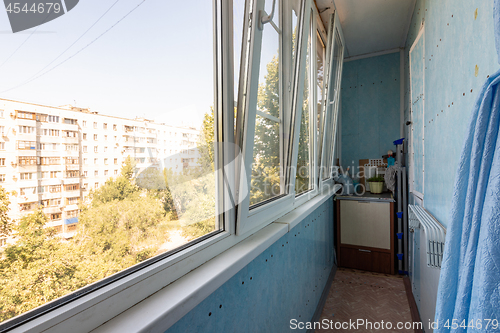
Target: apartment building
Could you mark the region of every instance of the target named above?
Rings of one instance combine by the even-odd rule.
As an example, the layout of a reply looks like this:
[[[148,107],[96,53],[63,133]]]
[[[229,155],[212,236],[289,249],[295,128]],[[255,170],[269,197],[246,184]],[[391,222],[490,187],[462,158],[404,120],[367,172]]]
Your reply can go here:
[[[198,142],[199,129],[190,127],[176,127],[142,118],[130,119],[102,115],[87,109],[70,106],[53,107],[9,100],[0,99],[0,185],[11,193],[10,215],[13,220],[32,211],[38,206],[43,206],[43,210],[50,220],[49,225],[66,237],[70,237],[76,229],[78,218],[78,203],[85,199],[90,190],[97,188],[109,178],[117,176],[124,160],[129,156],[135,159],[138,172],[151,167],[160,169],[169,168],[178,173],[187,168],[196,167],[199,156],[196,146]],[[5,244],[7,240],[1,239],[0,246]]]

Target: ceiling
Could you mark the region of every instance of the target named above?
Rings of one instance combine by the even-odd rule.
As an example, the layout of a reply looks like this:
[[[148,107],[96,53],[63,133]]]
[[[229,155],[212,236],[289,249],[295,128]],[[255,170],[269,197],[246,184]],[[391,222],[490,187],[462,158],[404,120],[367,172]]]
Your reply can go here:
[[[345,41],[345,58],[354,57],[398,48],[404,46],[408,29],[415,4],[415,0],[334,0],[334,4],[329,0],[315,0],[324,23],[328,23],[329,16],[336,8],[340,19]]]

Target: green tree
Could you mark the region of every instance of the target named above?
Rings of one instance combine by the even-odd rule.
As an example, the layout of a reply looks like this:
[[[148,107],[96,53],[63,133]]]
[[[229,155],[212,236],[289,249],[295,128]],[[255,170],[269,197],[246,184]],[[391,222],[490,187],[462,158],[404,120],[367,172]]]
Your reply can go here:
[[[11,221],[8,215],[10,202],[8,193],[7,192],[4,188],[0,186],[0,236],[6,236],[10,234],[11,230]]]
[[[214,122],[214,111],[213,107],[210,107],[210,112],[205,113],[202,124],[202,126],[199,137],[198,148],[200,155],[198,162],[203,170],[207,170],[214,171],[214,145],[215,141]]]
[[[82,253],[82,258],[78,265],[78,278],[89,283],[98,280],[120,271],[157,254],[162,243],[168,242],[168,233],[163,227],[166,220],[164,211],[160,201],[149,196],[142,196],[134,198],[127,198],[123,200],[117,200],[94,206],[83,207],[79,219],[79,231],[74,241]]]
[[[280,194],[280,131],[279,123],[257,115],[256,123],[253,156],[252,175],[250,195],[250,204],[254,204]],[[257,106],[259,110],[280,119],[279,100],[279,59],[276,55],[266,67],[267,73],[265,76],[265,83],[259,85],[258,98]]]
[[[115,179],[111,178],[106,181],[104,185],[90,193],[90,196],[94,205],[105,203],[116,200],[123,200],[139,194],[139,187],[134,184],[133,177],[135,170],[135,165],[129,155],[123,165],[121,170],[121,174]]]
[[[12,226],[16,239],[15,243],[7,246],[0,261],[0,321],[2,321],[46,303],[54,299],[62,296],[82,286],[82,281],[75,279],[76,263],[75,253],[69,243],[65,243],[55,236],[55,229],[46,227],[47,218],[40,209],[33,213],[22,217],[17,225]]]
[[[304,79],[303,98],[300,129],[299,136],[299,144],[297,162],[295,190],[297,194],[309,190],[310,186],[310,155],[311,153],[310,148],[311,144],[310,139],[310,109],[311,105],[310,101],[309,86],[310,60],[310,44],[309,44],[306,61],[306,67]]]

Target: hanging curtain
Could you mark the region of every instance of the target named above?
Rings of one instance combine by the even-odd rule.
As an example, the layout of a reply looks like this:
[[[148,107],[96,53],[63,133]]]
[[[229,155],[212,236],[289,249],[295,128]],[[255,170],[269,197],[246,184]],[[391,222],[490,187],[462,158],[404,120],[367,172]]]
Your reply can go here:
[[[473,110],[457,174],[452,204],[451,219],[447,229],[447,235],[438,291],[436,310],[436,321],[439,327],[433,332],[500,332],[500,140],[498,136],[500,123],[500,71],[490,77],[483,86]],[[494,11],[495,33],[497,50],[500,60],[500,0],[495,0]],[[496,319],[499,327],[492,327]],[[488,320],[492,320],[487,329]]]

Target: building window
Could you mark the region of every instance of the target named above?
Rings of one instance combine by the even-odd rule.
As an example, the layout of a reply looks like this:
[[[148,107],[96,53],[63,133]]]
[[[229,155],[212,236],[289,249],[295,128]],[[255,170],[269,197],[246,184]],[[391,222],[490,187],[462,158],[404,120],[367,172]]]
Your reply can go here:
[[[104,170],[104,175],[107,176],[108,174],[108,170]]]
[[[5,160],[7,159],[3,158],[0,158],[0,166],[5,166]]]
[[[94,164],[98,164],[98,159],[96,158],[94,158]]]
[[[96,141],[98,140],[98,135],[96,134],[95,133],[93,137],[95,142]]]
[[[30,112],[16,111],[16,117],[20,119],[26,119],[35,120],[36,118],[35,113]]]
[[[95,188],[97,189],[99,186],[99,182],[95,182],[94,187]]]
[[[28,165],[36,165],[37,163],[37,158],[34,156],[21,156],[18,158],[19,164],[19,165],[23,166]]]
[[[36,187],[29,187],[25,188],[20,188],[20,195],[25,195],[36,194]]]
[[[86,121],[82,121],[82,126],[85,127],[87,126],[87,122]]]
[[[48,118],[48,122],[52,122],[57,123],[59,122],[59,116],[57,116],[49,115]]]
[[[75,191],[79,190],[79,184],[67,184],[69,185],[64,185],[64,190],[67,191]]]
[[[86,153],[87,153],[87,146],[83,146],[83,152]]]
[[[5,142],[0,142],[0,150],[5,150]]]
[[[109,147],[104,147],[104,152],[107,152],[107,148]]]
[[[0,182],[5,182],[6,176],[5,174],[0,174]]]
[[[17,148],[21,150],[36,150],[36,142],[34,141],[18,141],[17,144],[18,147]]]
[[[114,175],[118,175],[118,170],[114,170]]]
[[[108,160],[106,157],[104,160],[104,164],[107,165],[108,164]]]
[[[4,118],[4,110],[0,110],[0,118]]]
[[[88,164],[88,159],[86,158],[83,159],[83,164],[86,165]]]
[[[81,173],[77,170],[68,170],[70,171],[66,171],[66,178],[77,178],[79,177],[79,173]]]
[[[94,172],[94,176],[98,176],[98,170],[95,170]]]
[[[103,129],[106,130],[107,130],[107,123],[103,123]]]
[[[88,171],[83,171],[83,176],[85,179],[88,175]]]
[[[113,130],[116,131],[117,129],[117,125],[115,124],[113,124]],[[116,138],[116,137],[115,136],[115,138]]]
[[[48,136],[59,136],[59,130],[51,129],[43,129],[42,132],[43,135]]]
[[[66,211],[66,218],[73,218],[78,216],[78,210],[74,210],[70,211]],[[79,199],[80,198],[68,198],[68,205],[75,204],[77,204]]]
[[[94,146],[94,153],[97,153],[98,151],[98,146]]]
[[[107,135],[104,135],[104,140],[107,141]]]
[[[93,124],[93,128],[96,129],[97,129],[97,122],[94,122]]]
[[[33,173],[20,173],[20,180],[29,180],[33,179]]]
[[[82,138],[84,139],[82,140],[87,140],[87,133],[83,133]]]
[[[118,159],[116,158],[114,158],[114,164],[117,165],[118,163]]]
[[[49,214],[49,216],[51,221],[60,220],[62,216],[62,213],[52,213],[54,214]]]
[[[66,144],[65,146],[65,150],[68,151],[77,151],[75,152],[79,151],[79,145],[77,144]]]
[[[64,121],[65,124],[76,125],[77,123],[77,119],[75,119],[65,118]]]
[[[65,164],[74,165],[79,164],[79,158],[77,157],[65,157]]]
[[[35,133],[35,127],[27,126],[19,126],[19,133],[22,134],[31,134]]]

